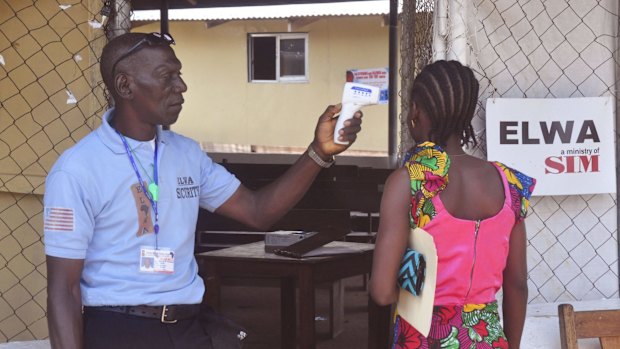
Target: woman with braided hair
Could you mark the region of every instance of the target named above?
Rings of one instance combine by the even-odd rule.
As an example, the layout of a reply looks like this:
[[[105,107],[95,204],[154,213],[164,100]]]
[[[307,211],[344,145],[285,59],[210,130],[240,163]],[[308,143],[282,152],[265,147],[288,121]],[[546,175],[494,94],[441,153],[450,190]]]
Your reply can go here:
[[[404,164],[387,179],[381,204],[381,219],[376,243],[370,288],[371,295],[378,304],[386,305],[396,303],[400,292],[409,292],[399,275],[412,228],[421,228],[432,236],[437,252],[437,273],[431,324],[427,335],[423,335],[396,311],[394,327],[393,348],[509,348],[519,348],[525,317],[528,294],[527,289],[526,234],[524,221],[535,180],[498,162],[488,162],[465,153],[462,147],[476,144],[471,123],[477,102],[479,85],[471,69],[455,61],[437,61],[425,67],[413,83],[411,111],[408,118],[410,134],[417,143],[406,156]],[[503,329],[500,319],[496,294],[503,288]]]

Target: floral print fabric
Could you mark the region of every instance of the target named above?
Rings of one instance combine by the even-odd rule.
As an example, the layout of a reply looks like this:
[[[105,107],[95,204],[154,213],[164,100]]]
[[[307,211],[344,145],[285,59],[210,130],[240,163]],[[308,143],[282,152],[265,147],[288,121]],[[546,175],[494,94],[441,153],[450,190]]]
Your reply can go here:
[[[529,205],[529,201],[536,183],[535,179],[524,174],[518,171],[508,167],[499,162],[494,162],[505,174],[510,187],[511,201],[511,206],[515,212],[516,224],[524,219],[525,219]]]
[[[431,199],[446,188],[448,181],[448,170],[450,166],[450,161],[447,155],[442,148],[430,142],[424,142],[414,148],[406,157],[407,160],[404,165],[408,170],[411,183],[411,191],[412,197],[410,215],[410,226],[422,228],[435,216],[436,212]]]
[[[493,302],[486,304],[468,304],[463,306],[453,305],[434,307],[431,329],[428,338],[424,336],[397,314],[394,326],[393,349],[411,349],[415,348],[428,349],[458,349],[462,348],[473,349],[509,349],[508,343],[501,326],[497,302]]]

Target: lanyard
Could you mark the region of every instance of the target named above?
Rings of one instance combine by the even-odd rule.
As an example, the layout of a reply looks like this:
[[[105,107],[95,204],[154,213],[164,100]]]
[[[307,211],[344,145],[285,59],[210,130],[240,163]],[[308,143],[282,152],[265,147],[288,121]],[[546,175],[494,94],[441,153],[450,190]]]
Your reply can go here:
[[[157,235],[159,231],[158,216],[158,167],[157,163],[158,145],[158,141],[155,137],[154,156],[154,160],[153,181],[155,182],[149,184],[147,191],[144,185],[144,182],[138,169],[132,153],[126,140],[117,129],[116,131],[121,139],[133,168],[139,181],[141,188],[150,202],[153,208],[155,218],[154,229],[154,233]]]

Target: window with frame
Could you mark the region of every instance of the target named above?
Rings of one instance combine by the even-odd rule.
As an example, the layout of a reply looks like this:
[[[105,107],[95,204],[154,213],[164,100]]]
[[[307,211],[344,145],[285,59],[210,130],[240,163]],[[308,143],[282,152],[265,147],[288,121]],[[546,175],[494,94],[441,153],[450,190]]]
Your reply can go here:
[[[249,82],[308,82],[308,37],[307,33],[283,33],[279,34],[248,34],[248,60]]]

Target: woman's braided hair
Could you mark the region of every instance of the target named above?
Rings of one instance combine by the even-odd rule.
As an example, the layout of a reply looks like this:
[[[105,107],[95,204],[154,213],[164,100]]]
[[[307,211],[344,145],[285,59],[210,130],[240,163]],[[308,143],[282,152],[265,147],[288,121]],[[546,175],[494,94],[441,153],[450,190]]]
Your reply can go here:
[[[471,123],[474,113],[478,97],[479,84],[472,71],[469,67],[463,66],[460,62],[440,60],[426,66],[416,77],[413,84],[412,101],[418,107],[422,108],[431,121],[430,140],[439,145],[445,146],[449,137],[454,134],[460,135],[461,145],[472,143],[475,147],[477,143]]]

